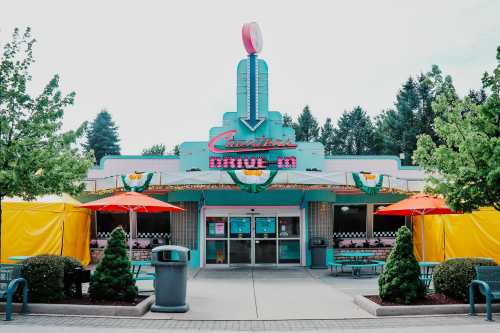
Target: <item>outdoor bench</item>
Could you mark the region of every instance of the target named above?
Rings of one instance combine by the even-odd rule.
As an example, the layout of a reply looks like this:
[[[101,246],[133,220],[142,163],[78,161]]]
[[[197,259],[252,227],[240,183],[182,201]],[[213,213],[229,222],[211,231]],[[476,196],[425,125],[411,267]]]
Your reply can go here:
[[[28,285],[25,279],[20,277],[20,273],[21,265],[0,265],[0,300],[5,300],[5,314],[6,312],[5,320],[10,321],[12,316],[13,304],[13,296],[19,286],[22,285],[23,287],[23,303],[22,307],[21,312],[24,313],[28,312]]]
[[[477,266],[476,269],[476,279],[471,282],[469,286],[469,294],[470,314],[475,316],[475,311],[474,294],[475,286],[478,286],[479,291],[486,297],[486,320],[492,321],[492,300],[500,300],[500,266]]]

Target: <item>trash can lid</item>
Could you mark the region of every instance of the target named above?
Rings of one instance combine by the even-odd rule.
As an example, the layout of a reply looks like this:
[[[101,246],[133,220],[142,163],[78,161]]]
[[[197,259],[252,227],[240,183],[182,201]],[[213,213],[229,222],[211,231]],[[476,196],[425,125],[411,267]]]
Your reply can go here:
[[[152,253],[154,253],[164,251],[172,251],[185,252],[189,252],[190,250],[191,249],[182,246],[174,245],[162,245],[164,246],[159,246],[152,249]]]

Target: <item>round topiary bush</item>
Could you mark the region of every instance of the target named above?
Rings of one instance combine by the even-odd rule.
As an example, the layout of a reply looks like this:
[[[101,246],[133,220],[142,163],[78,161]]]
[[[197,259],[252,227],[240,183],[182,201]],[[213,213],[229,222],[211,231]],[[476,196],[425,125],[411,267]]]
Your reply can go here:
[[[77,269],[82,267],[81,263],[76,259],[68,256],[46,255],[39,255],[27,259],[23,261],[21,273],[23,277],[27,280],[30,290],[30,301],[37,302],[48,302],[57,301],[74,295],[74,288],[64,288],[64,278],[66,274],[71,274]]]
[[[401,304],[411,304],[420,299],[424,298],[426,289],[424,284],[420,281],[420,268],[416,259],[413,253],[412,236],[411,232],[407,227],[403,226],[397,231],[395,246],[390,253],[383,271],[378,280],[379,286],[379,295],[383,300]]]
[[[440,293],[452,298],[467,301],[468,299],[468,288],[471,281],[475,278],[476,275],[475,266],[493,266],[497,264],[493,261],[482,258],[453,258],[439,265],[435,270],[433,274],[434,287],[436,292]]]
[[[63,282],[64,274],[64,264],[60,257],[52,255],[41,255],[32,257],[31,257],[23,261],[22,276],[27,280],[29,288],[29,300],[32,302],[50,302],[62,300],[64,297],[64,286]]]
[[[132,302],[136,299],[138,292],[133,276],[130,269],[131,265],[127,255],[125,239],[125,233],[121,227],[117,227],[112,232],[106,246],[102,260],[98,264],[94,273],[91,277],[89,292],[91,298],[97,300],[124,301]]]

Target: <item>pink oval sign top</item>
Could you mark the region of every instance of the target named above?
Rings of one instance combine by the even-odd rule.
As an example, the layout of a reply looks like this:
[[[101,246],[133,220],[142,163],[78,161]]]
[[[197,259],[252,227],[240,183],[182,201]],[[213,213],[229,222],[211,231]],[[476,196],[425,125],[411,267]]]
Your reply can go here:
[[[262,34],[257,22],[250,22],[243,25],[242,31],[242,35],[243,43],[248,54],[253,54],[258,53],[262,50],[263,42]]]

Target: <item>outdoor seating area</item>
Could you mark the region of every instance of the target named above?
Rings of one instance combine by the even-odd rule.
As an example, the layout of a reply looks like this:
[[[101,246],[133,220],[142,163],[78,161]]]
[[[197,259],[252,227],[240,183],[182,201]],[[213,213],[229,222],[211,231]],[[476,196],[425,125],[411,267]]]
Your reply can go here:
[[[336,275],[340,273],[344,273],[345,269],[349,269],[353,278],[359,278],[363,276],[370,276],[377,275],[380,269],[380,273],[384,265],[384,261],[369,259],[374,256],[374,252],[354,252],[342,251],[334,254],[332,260],[328,262],[329,270]]]

